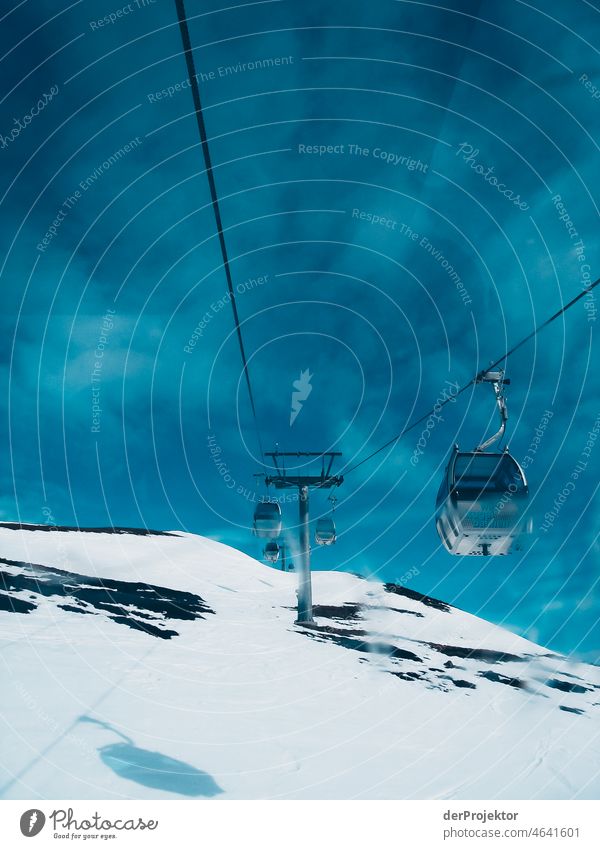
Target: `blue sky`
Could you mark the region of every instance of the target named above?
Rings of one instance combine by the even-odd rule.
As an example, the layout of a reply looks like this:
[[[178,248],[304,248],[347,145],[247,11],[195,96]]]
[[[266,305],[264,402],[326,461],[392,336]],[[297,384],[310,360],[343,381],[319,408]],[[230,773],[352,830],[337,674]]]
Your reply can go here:
[[[448,381],[463,383],[599,275],[598,213],[600,101],[599,13],[589,1],[457,2],[435,5],[399,0],[334,4],[280,0],[222,7],[187,3],[218,190],[265,448],[342,450],[342,466],[352,464],[432,406]],[[258,555],[249,531],[259,458],[226,289],[173,2],[48,2],[25,0],[2,20],[2,324],[2,519],[36,522],[50,512],[57,523],[141,525],[201,532]],[[517,459],[524,459],[547,409],[553,413],[528,472],[535,530],[524,556],[502,560],[454,559],[441,549],[431,517],[439,479],[453,443],[472,448],[495,423],[491,392],[478,386],[447,407],[416,467],[410,465],[419,431],[350,475],[338,493],[339,544],[314,556],[314,568],[350,570],[393,581],[439,596],[555,648],[594,660],[600,659],[597,487],[600,449],[596,446],[548,531],[544,519],[576,469],[599,414],[595,298],[588,297],[509,361],[509,445]],[[293,384],[307,368],[313,389],[290,427]],[[210,452],[209,437],[228,476],[224,482]],[[324,496],[315,495],[313,515],[328,509]],[[293,502],[283,510],[290,529],[296,520]]]

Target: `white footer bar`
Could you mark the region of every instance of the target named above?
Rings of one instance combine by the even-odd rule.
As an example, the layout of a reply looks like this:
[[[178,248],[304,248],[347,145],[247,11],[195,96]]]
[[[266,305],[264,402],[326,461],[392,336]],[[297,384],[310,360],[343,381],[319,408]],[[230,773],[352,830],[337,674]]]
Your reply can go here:
[[[0,845],[4,847],[62,845],[66,844],[165,847],[169,849],[213,848],[258,845],[262,849],[306,849],[307,845],[348,849],[365,849],[417,847],[532,847],[594,849],[600,848],[600,803],[593,801],[446,802],[442,801],[209,801],[193,800],[154,801],[31,801],[0,801]]]

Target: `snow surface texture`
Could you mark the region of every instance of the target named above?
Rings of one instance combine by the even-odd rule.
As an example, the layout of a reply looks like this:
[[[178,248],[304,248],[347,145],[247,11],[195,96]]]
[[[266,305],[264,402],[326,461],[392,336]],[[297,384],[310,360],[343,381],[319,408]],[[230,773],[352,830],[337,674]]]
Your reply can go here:
[[[188,534],[142,532],[129,529],[72,530],[3,524],[0,528],[0,635],[3,666],[0,796],[19,799],[170,798],[336,798],[598,798],[600,791],[600,668],[571,662],[483,620],[400,586],[370,582],[344,573],[320,572],[312,576],[318,626],[308,630],[294,625],[296,575],[278,572],[220,543]]]

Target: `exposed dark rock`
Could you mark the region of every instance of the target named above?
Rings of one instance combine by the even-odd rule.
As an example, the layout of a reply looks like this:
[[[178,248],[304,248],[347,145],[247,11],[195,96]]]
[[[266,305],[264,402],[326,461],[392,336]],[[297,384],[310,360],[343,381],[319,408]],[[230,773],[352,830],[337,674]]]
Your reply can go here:
[[[177,636],[177,632],[166,628],[163,623],[169,620],[190,620],[201,619],[214,612],[199,595],[139,582],[130,582],[86,576],[52,567],[48,567],[19,561],[0,559],[0,608],[19,613],[28,613],[36,608],[39,597],[55,597],[65,599],[66,603],[58,606],[67,611],[95,615],[102,613],[113,621],[164,639]],[[32,601],[27,602],[15,595],[27,590]]]
[[[431,643],[424,643],[428,646],[444,655],[458,657],[463,659],[480,660],[489,663],[501,663],[510,661],[519,662],[525,662],[527,658],[503,652],[487,649],[479,649],[460,646],[449,646],[441,644]]]
[[[356,634],[360,636],[368,634],[364,631],[354,632],[355,637],[349,635],[353,633],[348,630],[336,629],[330,626],[322,626],[315,624],[301,626],[304,633],[316,639],[332,642],[344,648],[358,652],[385,655],[396,660],[408,660],[421,662],[421,658],[413,653],[390,644],[378,642],[370,642],[355,638]]]
[[[390,670],[390,674],[403,680],[411,681],[420,680],[424,680],[424,674],[420,672],[412,671],[403,672]]]
[[[385,583],[384,588],[386,592],[403,596],[420,602],[425,605],[441,611],[450,613],[452,610],[451,606],[446,603],[432,597],[410,590],[403,586],[392,583]]]
[[[22,613],[26,614],[36,609],[36,605],[32,603],[19,598],[14,597],[4,592],[0,592],[0,610],[2,610],[17,613]]]
[[[11,530],[41,531],[50,532],[54,531],[67,532],[92,533],[117,534],[127,534],[139,536],[176,536],[176,533],[144,528],[108,527],[101,527],[93,528],[89,527],[67,526],[58,526],[50,524],[29,524],[10,522],[0,522],[0,528],[5,528]]]
[[[577,693],[591,692],[591,688],[556,679],[551,679],[545,682],[547,686],[564,692]]]
[[[507,685],[517,689],[526,689],[526,683],[520,679],[503,675],[489,670],[477,673],[479,676],[491,681]]]
[[[313,605],[313,614],[317,617],[340,620],[357,620],[361,618],[361,605],[357,603],[352,603],[348,602],[341,605],[321,605],[317,604]]]

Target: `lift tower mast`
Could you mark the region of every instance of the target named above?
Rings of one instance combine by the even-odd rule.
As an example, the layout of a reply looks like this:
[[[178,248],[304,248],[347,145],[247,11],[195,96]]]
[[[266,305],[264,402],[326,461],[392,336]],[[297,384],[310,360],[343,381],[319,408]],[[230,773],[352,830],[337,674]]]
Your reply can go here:
[[[310,554],[309,507],[309,489],[329,489],[343,484],[343,476],[332,474],[332,467],[336,458],[341,457],[341,452],[265,452],[265,456],[271,458],[275,472],[265,477],[266,486],[274,485],[276,489],[297,488],[299,493],[299,516],[300,562],[298,572],[299,579],[297,624],[313,624]],[[300,475],[286,470],[285,457],[321,459],[320,474]]]

